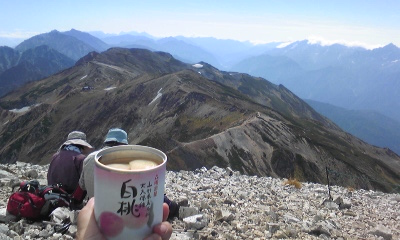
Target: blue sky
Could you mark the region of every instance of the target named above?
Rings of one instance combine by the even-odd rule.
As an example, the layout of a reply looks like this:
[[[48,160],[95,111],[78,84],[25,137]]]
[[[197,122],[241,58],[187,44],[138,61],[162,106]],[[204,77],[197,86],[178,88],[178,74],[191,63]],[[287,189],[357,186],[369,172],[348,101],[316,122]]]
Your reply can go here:
[[[362,45],[370,48],[385,45],[391,42],[400,47],[400,1],[396,0],[268,0],[224,0],[180,1],[176,0],[160,1],[149,0],[145,1],[125,0],[118,1],[90,0],[45,1],[41,0],[30,1],[16,0],[0,0],[0,38],[26,38],[53,30],[66,31],[72,28],[82,31],[102,31],[106,33],[116,33],[133,31],[140,32],[146,32],[154,36],[161,37],[182,35],[189,37],[213,37],[223,39],[231,39],[261,43],[276,41],[284,42],[308,39],[328,44],[335,42],[345,43],[349,45]]]

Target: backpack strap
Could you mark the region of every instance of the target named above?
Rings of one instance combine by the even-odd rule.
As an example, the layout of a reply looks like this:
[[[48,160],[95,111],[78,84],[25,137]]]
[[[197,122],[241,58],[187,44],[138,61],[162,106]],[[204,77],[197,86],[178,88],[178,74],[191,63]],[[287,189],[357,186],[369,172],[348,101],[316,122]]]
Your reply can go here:
[[[81,203],[84,199],[86,196],[87,192],[80,187],[79,184],[78,185],[74,192],[72,193],[71,198],[76,203]]]
[[[36,206],[31,196],[26,192],[21,192],[21,194],[22,194],[28,198],[28,201],[31,206],[36,209],[38,209],[38,206]]]
[[[41,196],[45,196],[47,194],[51,194],[53,193],[58,195],[64,198],[70,199],[70,194],[69,194],[62,188],[57,185],[49,185],[51,186],[46,186],[40,190],[39,195]]]

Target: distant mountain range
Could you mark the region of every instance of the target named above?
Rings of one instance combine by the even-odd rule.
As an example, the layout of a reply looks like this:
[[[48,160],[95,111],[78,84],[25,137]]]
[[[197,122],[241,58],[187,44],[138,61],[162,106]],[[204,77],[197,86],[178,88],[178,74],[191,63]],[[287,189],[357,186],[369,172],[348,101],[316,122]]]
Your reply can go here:
[[[172,38],[156,38],[148,34],[132,32],[119,35],[96,32],[87,33],[72,29],[66,32],[53,31],[35,36],[22,42],[13,49],[8,47],[0,47],[0,96],[4,95],[9,92],[27,82],[44,78],[74,65],[74,62],[91,52],[101,53],[111,47],[136,48],[142,48],[157,51],[169,52],[174,58],[190,64],[197,63],[203,61],[219,69],[246,73],[264,78],[276,84],[282,84],[302,98],[338,106],[345,112],[352,109],[352,116],[359,111],[370,110],[386,116],[393,119],[393,127],[400,128],[400,96],[398,92],[400,81],[400,49],[392,44],[381,48],[370,50],[358,47],[348,47],[337,44],[329,46],[323,46],[319,44],[312,44],[305,40],[292,43],[283,47],[280,42],[257,45],[246,42],[208,38],[189,38],[180,36]],[[388,147],[400,154],[398,141],[394,141],[395,137],[388,135],[385,131],[373,130],[374,134],[369,135],[350,132],[364,140],[381,147]],[[347,126],[347,121],[337,122],[332,118],[335,122],[345,130],[352,129],[357,123],[359,128],[378,129],[386,129],[384,123],[376,122],[371,126],[373,119],[362,122],[354,122]],[[35,48],[41,49],[42,55],[34,54]],[[28,61],[21,61],[23,54]],[[360,111],[363,118],[368,117]],[[320,108],[321,113],[327,111]],[[378,141],[371,142],[371,138]],[[42,51],[48,51],[47,55]],[[339,115],[339,111],[333,111]]]
[[[301,98],[323,102],[351,110],[374,110],[400,122],[400,96],[399,92],[400,86],[400,49],[391,43],[384,47],[371,50],[354,47],[347,47],[340,45],[323,46],[316,44],[310,44],[306,41],[299,41],[282,48],[275,48],[261,55],[245,59],[230,69],[265,78],[276,84],[283,84]]]
[[[326,167],[343,175],[330,174],[330,181],[342,186],[386,191],[391,193],[400,183],[400,157],[388,149],[372,146],[342,130],[332,122],[318,113],[284,86],[274,84],[264,79],[241,73],[222,71],[205,62],[188,64],[175,59],[171,54],[140,49],[111,48],[101,53],[91,52],[77,61],[74,66],[54,74],[47,78],[29,83],[0,98],[0,163],[12,163],[18,161],[37,163],[48,163],[52,155],[64,141],[69,132],[73,130],[84,131],[93,147],[100,148],[108,129],[114,127],[121,127],[128,132],[129,142],[159,148],[168,155],[168,170],[192,170],[204,166],[209,168],[213,166],[228,167],[249,175],[295,178],[301,181],[327,183]]]
[[[308,104],[318,112],[334,122],[345,131],[373,145],[381,147],[387,147],[396,152],[396,153],[400,153],[400,130],[398,122],[377,112],[369,110],[349,110],[328,104],[310,100],[305,100]]]
[[[38,80],[70,67],[74,65],[76,61],[90,52],[95,51],[101,51],[107,49],[107,44],[87,33],[80,32],[73,29],[70,31],[62,33],[55,30],[48,33],[38,35],[24,41],[18,45],[14,49],[7,47],[0,47],[0,97],[26,83],[26,82]]]

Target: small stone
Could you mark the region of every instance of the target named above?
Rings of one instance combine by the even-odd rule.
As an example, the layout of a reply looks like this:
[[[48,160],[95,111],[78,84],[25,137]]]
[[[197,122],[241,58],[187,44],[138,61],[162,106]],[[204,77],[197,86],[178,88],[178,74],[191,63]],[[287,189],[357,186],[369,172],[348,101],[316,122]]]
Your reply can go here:
[[[38,173],[35,169],[31,169],[31,170],[26,171],[24,175],[29,178],[31,179],[35,179],[38,178]]]
[[[201,206],[200,204],[201,209],[211,209],[211,208],[208,204],[207,202],[203,201],[201,201]]]
[[[8,226],[4,224],[0,224],[0,233],[7,234],[7,233],[9,230]]]
[[[358,215],[352,211],[347,211],[343,213],[345,214],[344,215],[355,217]]]
[[[280,229],[280,225],[277,223],[268,223],[268,229],[271,234],[273,234],[279,230]]]
[[[369,232],[371,234],[382,237],[386,240],[390,240],[392,239],[392,235],[391,231],[387,228],[381,225],[378,225],[375,229]]]
[[[289,227],[285,229],[285,233],[288,237],[296,239],[294,238],[296,238],[298,234],[296,229],[293,227]]]
[[[286,214],[282,217],[284,217],[286,223],[296,223],[301,221],[297,218],[289,214]]]
[[[322,234],[324,234],[330,236],[330,232],[328,227],[324,224],[323,223],[319,223],[315,225],[316,226],[311,227],[310,232],[310,234],[314,235],[319,236]]]
[[[187,198],[182,198],[178,200],[177,203],[179,206],[184,206],[185,207],[189,206],[189,203],[187,202],[189,202]]]
[[[190,216],[197,215],[199,212],[198,208],[190,207],[180,207],[179,210],[179,218],[182,219],[186,218]]]
[[[233,204],[236,202],[231,199],[225,199],[224,202],[224,204]]]
[[[198,230],[203,228],[207,225],[207,221],[206,220],[201,213],[197,215],[191,216],[183,219],[183,222],[186,224],[187,228],[192,229],[196,229]]]
[[[339,208],[339,205],[332,201],[325,201],[323,205],[328,209],[333,210],[335,210]]]
[[[278,230],[274,235],[273,233],[273,237],[280,239],[284,239],[288,238],[288,237],[284,231],[280,230]]]

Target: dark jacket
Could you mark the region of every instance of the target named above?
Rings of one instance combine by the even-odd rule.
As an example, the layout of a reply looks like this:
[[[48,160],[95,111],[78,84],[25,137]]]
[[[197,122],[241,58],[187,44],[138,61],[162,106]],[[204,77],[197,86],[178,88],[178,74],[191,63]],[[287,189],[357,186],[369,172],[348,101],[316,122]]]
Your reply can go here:
[[[64,189],[69,193],[71,193],[77,188],[82,169],[83,160],[85,159],[85,155],[78,153],[78,152],[61,149],[61,150],[53,155],[52,160],[49,167],[47,176],[48,184],[50,185],[57,184],[61,183]]]

